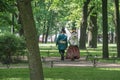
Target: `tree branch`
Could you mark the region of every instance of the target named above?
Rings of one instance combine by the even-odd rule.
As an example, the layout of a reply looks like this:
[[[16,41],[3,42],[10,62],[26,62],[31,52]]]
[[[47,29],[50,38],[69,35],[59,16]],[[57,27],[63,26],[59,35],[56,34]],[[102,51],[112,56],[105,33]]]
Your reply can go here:
[[[89,16],[89,15],[95,7],[96,6],[92,6],[92,8],[91,6],[88,12],[87,17]]]

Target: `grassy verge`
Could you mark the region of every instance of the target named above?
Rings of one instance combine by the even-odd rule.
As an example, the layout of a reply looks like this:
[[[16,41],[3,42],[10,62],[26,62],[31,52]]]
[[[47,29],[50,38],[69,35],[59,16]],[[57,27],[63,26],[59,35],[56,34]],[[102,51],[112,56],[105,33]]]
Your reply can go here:
[[[120,78],[119,73],[120,75],[120,68],[97,68],[85,67],[87,68],[79,67],[62,67],[60,68],[44,68],[44,74],[45,80],[119,80]],[[26,68],[20,68],[16,69],[0,69],[0,80],[29,80],[29,70]]]
[[[42,56],[48,56],[48,52],[49,54],[49,56],[54,56],[52,57],[56,56],[54,57],[58,56],[59,58],[59,52],[56,45],[54,44],[56,43],[52,43],[50,44],[39,44],[40,48],[41,57]],[[81,50],[80,48],[80,55],[81,57],[85,57],[88,53],[92,54],[94,56],[95,55],[99,55],[97,56],[102,57],[102,44],[98,44],[98,47],[96,48],[88,48],[88,46],[86,50]],[[116,44],[109,44],[109,53],[110,57],[111,57],[115,56],[116,58],[117,52]]]

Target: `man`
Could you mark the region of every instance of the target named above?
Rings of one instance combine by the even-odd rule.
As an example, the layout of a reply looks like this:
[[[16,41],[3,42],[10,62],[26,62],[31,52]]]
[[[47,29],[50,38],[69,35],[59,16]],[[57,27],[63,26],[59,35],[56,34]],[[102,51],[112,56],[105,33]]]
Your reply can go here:
[[[67,39],[66,32],[64,28],[62,28],[61,32],[58,36],[56,43],[57,46],[58,44],[58,49],[61,56],[61,60],[64,60],[64,54],[66,49],[68,45]]]

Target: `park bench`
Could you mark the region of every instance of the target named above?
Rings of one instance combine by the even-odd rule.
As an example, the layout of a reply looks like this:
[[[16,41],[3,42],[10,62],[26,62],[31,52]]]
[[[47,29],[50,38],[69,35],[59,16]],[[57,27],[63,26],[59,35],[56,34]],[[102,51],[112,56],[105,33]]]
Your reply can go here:
[[[98,61],[97,57],[91,59],[91,61],[89,60],[89,61],[86,61],[85,58],[81,58],[74,61],[71,61],[71,59],[66,59],[63,61],[61,61],[59,57],[55,59],[53,58],[53,59],[49,59],[53,57],[43,57],[41,59],[43,64],[45,63],[45,64],[49,64],[50,67],[53,68],[54,67],[54,65],[59,64],[59,65],[62,65],[62,64],[71,64],[72,63],[73,65],[70,66],[74,66],[74,63],[78,63],[77,65],[82,65],[82,64],[86,64],[87,66],[90,66],[91,65],[92,66],[93,65],[93,67],[96,67],[97,66],[97,61]],[[90,64],[90,65],[87,64]],[[91,63],[91,62],[93,62]]]
[[[48,66],[52,68],[56,66],[56,65],[60,65],[59,66],[63,64],[63,65],[66,64],[68,65],[73,63],[80,62],[79,60],[74,61],[68,60],[61,61],[60,59],[54,60],[55,59],[51,60],[46,60],[45,57],[43,61],[42,59],[42,63],[46,65],[50,65]],[[72,64],[71,66],[73,66]]]
[[[86,59],[86,60],[90,60],[93,64],[94,67],[96,67],[99,59],[98,56],[99,55],[93,55],[89,53],[88,49],[85,50],[87,51],[86,54],[87,52]]]

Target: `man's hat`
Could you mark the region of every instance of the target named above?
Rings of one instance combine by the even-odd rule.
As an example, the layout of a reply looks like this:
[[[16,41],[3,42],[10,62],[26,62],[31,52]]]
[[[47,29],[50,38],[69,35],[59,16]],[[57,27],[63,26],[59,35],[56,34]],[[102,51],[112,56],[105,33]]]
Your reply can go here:
[[[63,28],[62,26],[61,32],[66,33],[64,26]]]

